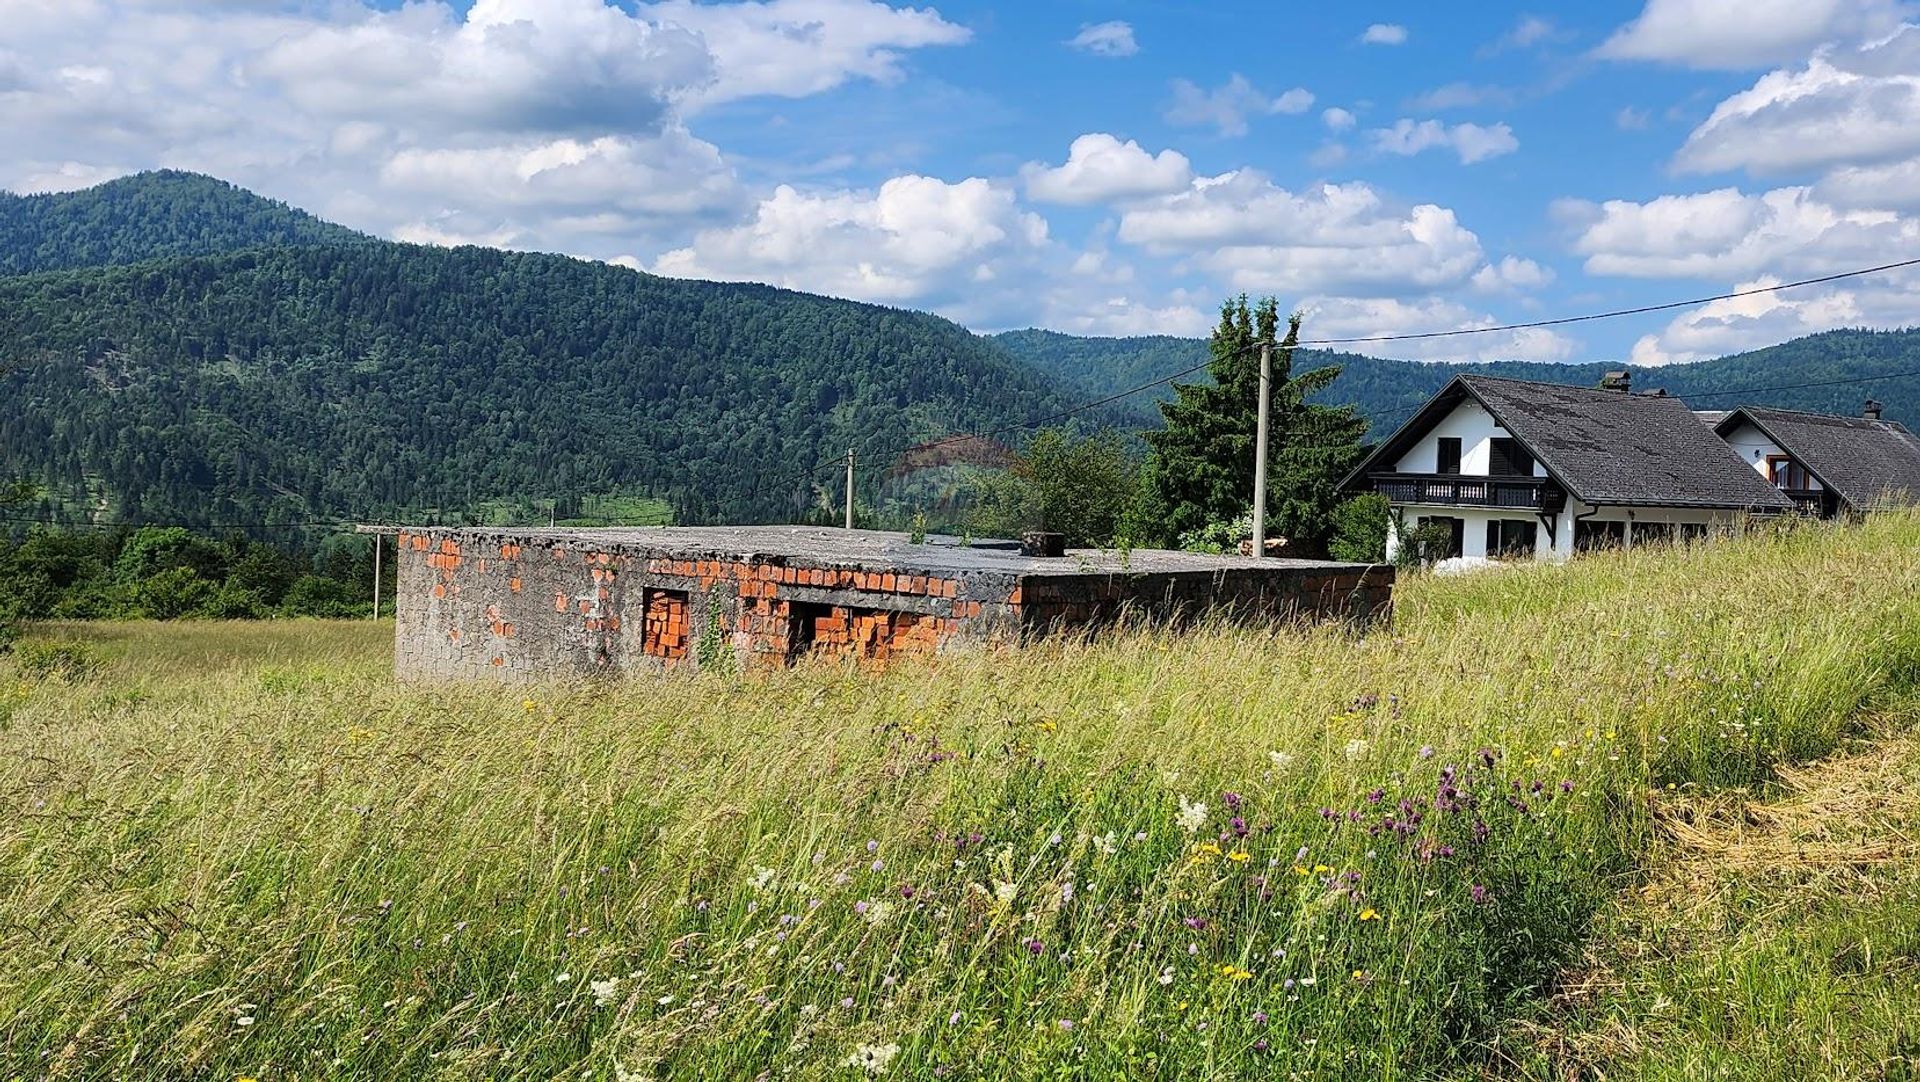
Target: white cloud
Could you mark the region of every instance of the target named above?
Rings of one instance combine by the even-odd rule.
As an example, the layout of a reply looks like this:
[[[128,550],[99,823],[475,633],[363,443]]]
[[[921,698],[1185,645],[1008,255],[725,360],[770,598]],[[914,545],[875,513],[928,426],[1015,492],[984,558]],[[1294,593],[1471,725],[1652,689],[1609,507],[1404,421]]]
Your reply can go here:
[[[1641,337],[1632,348],[1631,362],[1649,366],[1696,361],[1757,348],[1805,335],[1842,327],[1865,326],[1909,326],[1920,324],[1920,279],[1909,275],[1836,287],[1823,287],[1762,294],[1717,301],[1681,314],[1659,332]],[[1763,276],[1738,282],[1729,292],[1740,292],[1781,284],[1779,277]]]
[[[1690,136],[1675,158],[1675,165],[1683,171],[1702,172],[1742,169],[1761,175],[1813,168],[1879,163],[1920,153],[1920,27],[1909,27],[1883,41],[1857,49],[1825,50],[1809,59],[1803,67],[1771,71],[1746,90],[1725,99]]]
[[[1090,133],[1073,140],[1066,163],[1054,168],[1032,162],[1021,171],[1028,196],[1036,201],[1066,204],[1094,204],[1166,194],[1186,189],[1192,178],[1190,163],[1184,155],[1170,149],[1149,155],[1136,141],[1123,142],[1107,133]]]
[[[1069,47],[1096,55],[1108,57],[1126,57],[1136,55],[1139,50],[1131,25],[1127,22],[1115,20],[1093,24],[1083,25],[1075,37],[1066,42]]]
[[[1344,132],[1354,127],[1357,121],[1355,114],[1345,108],[1333,107],[1323,111],[1322,119],[1329,130],[1336,132]]]
[[[1839,40],[1858,40],[1890,31],[1915,9],[1903,0],[1649,0],[1640,16],[1611,36],[1598,50],[1598,55],[1614,59],[1658,61],[1696,68],[1721,69],[1751,68],[1803,57],[1814,46]]]
[[[1368,26],[1358,39],[1363,43],[1395,46],[1405,43],[1408,38],[1408,33],[1404,25],[1377,23]]]
[[[963,44],[971,38],[969,29],[947,22],[932,8],[895,8],[875,0],[744,0],[732,3],[696,3],[691,0],[666,0],[637,8],[644,17],[699,33],[712,54],[716,70],[716,82],[693,95],[700,102],[728,101],[751,96],[802,97],[826,91],[857,77],[891,85],[902,79],[901,50]]]
[[[1378,151],[1405,156],[1415,155],[1429,149],[1444,148],[1453,150],[1463,164],[1471,164],[1516,151],[1520,144],[1506,123],[1485,126],[1469,123],[1448,126],[1437,120],[1414,121],[1403,117],[1391,128],[1376,129],[1369,133],[1373,145]]]
[[[1403,209],[1390,206],[1365,183],[1323,184],[1298,194],[1276,186],[1260,172],[1244,170],[1196,180],[1188,191],[1130,207],[1121,216],[1118,238],[1158,254],[1182,256],[1193,266],[1209,271],[1234,290],[1371,294],[1376,295],[1454,287],[1465,284],[1484,263],[1478,238],[1459,224],[1451,210],[1428,204]]]
[[[1551,19],[1530,14],[1523,15],[1508,32],[1489,44],[1481,50],[1481,55],[1490,55],[1512,49],[1524,49],[1565,36]]]
[[[1482,106],[1511,106],[1515,100],[1514,92],[1501,87],[1478,85],[1455,81],[1424,93],[1408,101],[1408,108],[1423,112]]]
[[[37,190],[77,187],[137,168],[171,167],[208,172],[375,234],[433,240],[487,240],[590,256],[660,251],[753,204],[719,149],[689,132],[686,113],[701,104],[751,93],[789,96],[863,79],[898,79],[906,49],[965,41],[968,32],[930,11],[865,0],[769,0],[693,5],[681,0],[634,9],[606,0],[477,0],[465,11],[443,0],[423,0],[388,10],[360,0],[297,4],[248,0],[0,0],[5,46],[0,61],[0,187]]]
[[[1359,338],[1489,328],[1503,325],[1499,319],[1446,299],[1429,297],[1409,300],[1390,298],[1309,297],[1299,305],[1306,316],[1302,337],[1308,340]],[[1432,361],[1461,362],[1505,360],[1562,361],[1571,357],[1578,343],[1548,327],[1392,342],[1362,343],[1337,348],[1373,355]]]
[[[1185,126],[1213,126],[1224,136],[1246,135],[1250,116],[1281,114],[1297,115],[1309,109],[1315,100],[1313,94],[1304,88],[1294,88],[1272,98],[1235,72],[1223,86],[1208,91],[1186,79],[1175,79],[1171,85],[1173,97],[1163,114],[1168,123]]]
[[[1012,192],[979,177],[954,183],[908,174],[888,180],[876,190],[838,190],[807,194],[783,184],[759,204],[753,220],[742,225],[701,231],[690,245],[665,253],[653,265],[654,272],[681,277],[764,282],[796,289],[882,303],[915,302],[972,323],[993,322],[993,306],[1026,289],[1029,277],[1020,270],[1048,246],[1047,225],[1038,216],[1020,209]]]
[[[1562,216],[1575,217],[1584,208],[1588,219],[1574,243],[1589,273],[1635,277],[1728,279],[1772,273],[1815,274],[1887,262],[1887,253],[1920,249],[1920,222],[1887,211],[1842,209],[1820,201],[1808,187],[1789,187],[1751,196],[1731,188],[1690,195],[1665,196],[1643,203],[1611,201],[1598,205],[1562,205]]]
[[[1648,127],[1650,120],[1650,113],[1646,110],[1624,105],[1615,115],[1615,126],[1619,129],[1625,131],[1643,130]]]
[[[1555,279],[1554,271],[1532,260],[1509,255],[1497,262],[1486,265],[1473,275],[1472,284],[1476,290],[1486,293],[1509,293],[1543,288]]]

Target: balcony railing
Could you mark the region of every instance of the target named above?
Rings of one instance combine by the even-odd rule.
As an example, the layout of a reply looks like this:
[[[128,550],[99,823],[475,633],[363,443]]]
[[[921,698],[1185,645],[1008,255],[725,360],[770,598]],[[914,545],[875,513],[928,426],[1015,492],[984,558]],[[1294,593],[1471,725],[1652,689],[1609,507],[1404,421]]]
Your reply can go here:
[[[1375,489],[1393,503],[1428,504],[1522,509],[1540,512],[1556,512],[1564,507],[1565,493],[1548,478],[1521,476],[1485,476],[1425,474],[1377,473],[1369,476]]]
[[[1781,488],[1781,494],[1794,501],[1803,512],[1815,515],[1824,515],[1826,511],[1826,495],[1825,490]]]

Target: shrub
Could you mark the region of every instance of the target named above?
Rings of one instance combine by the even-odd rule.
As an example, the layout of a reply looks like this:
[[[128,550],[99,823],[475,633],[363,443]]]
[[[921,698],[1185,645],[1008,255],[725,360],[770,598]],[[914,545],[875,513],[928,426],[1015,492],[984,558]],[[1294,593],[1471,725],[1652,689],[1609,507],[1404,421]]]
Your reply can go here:
[[[1401,530],[1400,542],[1393,562],[1400,568],[1421,568],[1428,567],[1443,558],[1451,543],[1452,537],[1450,528],[1441,523],[1425,522],[1418,526]]]
[[[365,615],[366,604],[359,599],[352,587],[340,581],[315,575],[306,575],[297,580],[288,590],[281,606],[281,614],[294,617],[345,618]]]
[[[98,670],[98,660],[93,647],[84,642],[64,639],[36,640],[18,642],[13,649],[15,663],[21,673],[31,678],[43,680],[56,678],[69,681],[83,678]]]
[[[1332,538],[1329,544],[1329,556],[1336,560],[1375,563],[1384,562],[1390,506],[1385,497],[1377,493],[1365,493],[1339,504],[1332,516]]]
[[[154,619],[173,619],[199,614],[217,590],[215,584],[204,579],[191,567],[177,566],[154,574],[138,582],[134,589],[135,607],[140,615]]]

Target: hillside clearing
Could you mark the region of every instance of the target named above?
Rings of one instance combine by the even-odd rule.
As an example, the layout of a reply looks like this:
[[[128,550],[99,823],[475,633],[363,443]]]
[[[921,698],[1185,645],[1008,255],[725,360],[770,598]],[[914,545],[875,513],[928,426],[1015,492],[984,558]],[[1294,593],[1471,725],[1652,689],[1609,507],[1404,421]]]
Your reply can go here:
[[[0,690],[0,1038],[8,1072],[40,1076],[647,1078],[967,1078],[1470,1077],[1511,1072],[1515,1031],[1617,928],[1619,894],[1663,882],[1658,810],[1774,784],[1778,766],[1826,756],[1914,689],[1920,665],[1920,517],[1887,516],[1858,529],[1811,525],[1731,542],[1405,584],[1392,632],[1137,629],[1096,642],[947,655],[874,673],[821,665],[750,678],[709,675],[607,686],[405,688],[390,681],[386,625],[114,625],[41,629],[97,642],[98,671],[70,680],[12,669]],[[1627,1020],[1641,1048],[1663,1031]]]

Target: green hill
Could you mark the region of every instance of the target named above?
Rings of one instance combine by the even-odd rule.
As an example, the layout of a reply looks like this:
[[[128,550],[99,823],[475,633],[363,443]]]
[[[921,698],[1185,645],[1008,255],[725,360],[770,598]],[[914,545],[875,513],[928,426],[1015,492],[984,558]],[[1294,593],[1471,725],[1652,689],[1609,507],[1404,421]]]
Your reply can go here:
[[[1864,379],[1920,371],[1920,330],[1839,330],[1809,336],[1759,350],[1697,363],[1636,370],[1637,389],[1665,389],[1706,410],[1746,404],[1853,414],[1869,396],[1882,400],[1891,419],[1920,421],[1920,376]],[[1470,372],[1589,386],[1618,363],[1558,364],[1514,361],[1459,365],[1394,360],[1320,350],[1301,350],[1296,358],[1296,370],[1339,363],[1343,373],[1320,398],[1331,403],[1354,403],[1379,428],[1396,426],[1455,373]],[[1022,330],[993,336],[1012,355],[1089,396],[1111,394],[1206,362],[1208,348],[1203,340],[1170,337],[1086,338],[1039,330]],[[1152,424],[1158,417],[1145,415],[1152,402],[1171,393],[1163,387],[1140,394],[1132,415]]]
[[[356,243],[269,247],[0,279],[0,375],[0,476],[18,472],[40,483],[47,498],[34,517],[206,525],[304,522],[319,518],[480,514],[523,518],[593,514],[595,502],[664,498],[682,520],[793,518],[819,502],[805,470],[850,445],[893,448],[965,427],[1003,425],[1068,405],[1060,389],[986,340],[934,316],[750,285],[679,281],[571,258],[473,248],[445,249],[361,239]],[[34,221],[62,224],[61,258],[135,259],[141,252],[140,214],[108,215],[97,208],[195,207],[188,224],[156,229],[149,251],[186,242],[242,246],[280,230],[292,240],[351,237],[225,185],[177,174],[151,174],[71,196],[36,197]],[[814,475],[838,497],[837,467]],[[179,193],[209,195],[207,207]]]
[[[211,254],[258,246],[366,241],[362,235],[210,177],[175,171],[160,171],[124,177],[80,192],[25,196],[0,191],[0,275],[130,263],[159,258]]]

